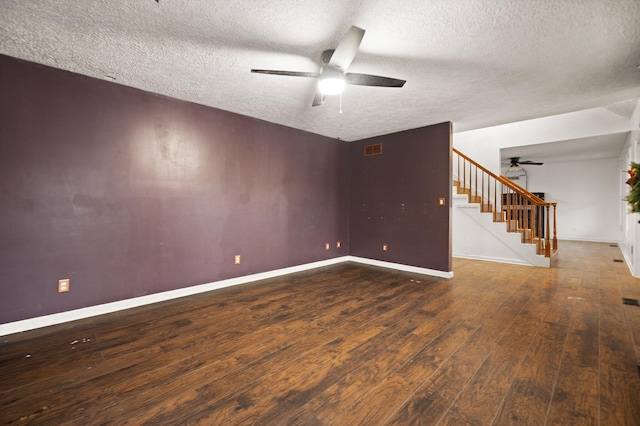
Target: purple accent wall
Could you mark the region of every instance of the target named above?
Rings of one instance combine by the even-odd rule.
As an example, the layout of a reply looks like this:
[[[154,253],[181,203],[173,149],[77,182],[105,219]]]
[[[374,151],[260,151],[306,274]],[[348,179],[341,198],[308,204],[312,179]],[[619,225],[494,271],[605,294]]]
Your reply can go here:
[[[447,122],[431,126],[350,143],[350,255],[444,271],[451,271],[451,243],[450,220],[452,177],[451,164],[451,123]],[[364,157],[364,146],[383,143],[383,154]],[[445,198],[445,207],[440,207],[437,200],[441,197]],[[388,251],[382,251],[382,244],[388,244]]]
[[[0,55],[0,324],[98,304],[341,256],[348,254],[348,143],[215,109],[163,97],[118,85]],[[57,294],[57,279],[71,278],[70,293]],[[233,265],[235,254],[242,254],[242,265]],[[342,249],[336,249],[335,241],[342,241]],[[331,251],[325,251],[325,242],[331,243]]]
[[[0,324],[180,288],[352,254],[358,256],[441,270],[451,271],[449,211],[451,187],[451,129],[449,123],[348,143],[219,110],[152,94],[127,87],[0,55],[0,318]],[[384,155],[363,158],[363,146],[381,141],[384,147]],[[57,294],[57,279],[71,278],[70,293]],[[437,197],[446,197],[447,208],[437,207]],[[242,255],[242,265],[232,264],[236,254]],[[382,243],[389,244],[389,252],[381,252]],[[331,251],[325,251],[325,242],[331,243]]]

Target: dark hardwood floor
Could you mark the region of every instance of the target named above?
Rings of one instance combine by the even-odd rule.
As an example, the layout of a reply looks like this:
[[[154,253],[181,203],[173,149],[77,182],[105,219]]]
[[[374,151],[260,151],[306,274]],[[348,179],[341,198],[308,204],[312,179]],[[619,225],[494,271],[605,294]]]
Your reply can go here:
[[[640,307],[622,304],[622,297],[640,299],[640,281],[631,277],[625,265],[612,260],[621,257],[620,250],[607,244],[561,242],[558,268],[546,269],[454,259],[455,278],[448,280],[354,264],[342,264],[0,338],[0,424],[261,424],[348,425],[407,424],[640,425]]]

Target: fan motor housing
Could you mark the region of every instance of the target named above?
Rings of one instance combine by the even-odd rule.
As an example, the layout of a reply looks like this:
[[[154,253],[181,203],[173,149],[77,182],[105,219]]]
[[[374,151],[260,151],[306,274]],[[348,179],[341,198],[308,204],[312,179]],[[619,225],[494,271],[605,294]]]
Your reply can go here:
[[[321,59],[324,64],[328,64],[330,62],[331,58],[332,57],[335,50],[336,49],[329,49],[324,51],[323,51],[321,55]]]

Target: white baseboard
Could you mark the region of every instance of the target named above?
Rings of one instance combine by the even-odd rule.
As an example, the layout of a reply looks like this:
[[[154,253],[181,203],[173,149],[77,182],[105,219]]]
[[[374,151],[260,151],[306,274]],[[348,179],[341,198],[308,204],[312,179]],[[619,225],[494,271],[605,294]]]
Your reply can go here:
[[[561,241],[565,241],[588,242],[601,243],[617,244],[617,241],[610,240],[596,239],[573,238],[564,237],[560,237],[558,236],[557,238],[559,242],[559,246],[561,247]]]
[[[635,272],[634,264],[633,263],[633,259],[629,256],[632,256],[625,250],[624,250],[621,243],[616,243],[620,249],[620,251],[627,266],[632,276],[636,278],[640,278]]]
[[[524,260],[516,259],[498,258],[494,257],[473,255],[457,254],[454,253],[452,256],[455,258],[460,258],[474,260],[488,261],[492,262],[501,263],[511,264],[525,266],[534,266]]]
[[[351,261],[411,272],[449,278],[453,277],[453,272],[445,272],[410,266],[349,256],[343,256],[336,258],[244,276],[169,291],[98,305],[8,323],[0,324],[0,336],[26,331],[114,312],[187,296],[251,282],[280,276],[344,262]]]
[[[11,334],[77,320],[164,301],[214,290],[293,273],[330,265],[347,261],[348,256],[336,258],[265,272],[208,283],[139,297],[87,307],[69,311],[32,318],[4,324],[0,324],[0,336]]]
[[[452,271],[447,272],[443,271],[424,268],[406,265],[383,261],[353,256],[347,256],[347,260],[354,262],[377,266],[409,272],[445,278],[453,278],[454,275]]]

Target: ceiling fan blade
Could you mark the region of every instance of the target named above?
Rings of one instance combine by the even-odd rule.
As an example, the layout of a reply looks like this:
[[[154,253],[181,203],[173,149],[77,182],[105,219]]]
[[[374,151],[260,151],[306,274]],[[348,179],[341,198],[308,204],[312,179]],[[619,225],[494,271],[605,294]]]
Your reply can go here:
[[[329,61],[328,65],[339,69],[343,72],[345,72],[352,62],[356,55],[360,44],[366,31],[356,26],[351,26],[351,27],[339,43]]]
[[[257,73],[275,75],[285,76],[308,77],[314,78],[319,76],[319,73],[306,72],[284,71],[274,70],[252,69],[251,70],[252,73]]]
[[[345,80],[347,84],[356,85],[370,86],[389,87],[403,87],[406,82],[405,80],[398,79],[374,75],[363,74],[357,73],[345,73]]]
[[[314,107],[319,106],[323,104],[325,100],[325,96],[320,93],[317,89],[312,103],[312,107]]]
[[[530,161],[524,160],[526,161],[520,161],[519,164],[523,164],[536,165],[541,165],[545,164],[541,162],[536,162]]]

